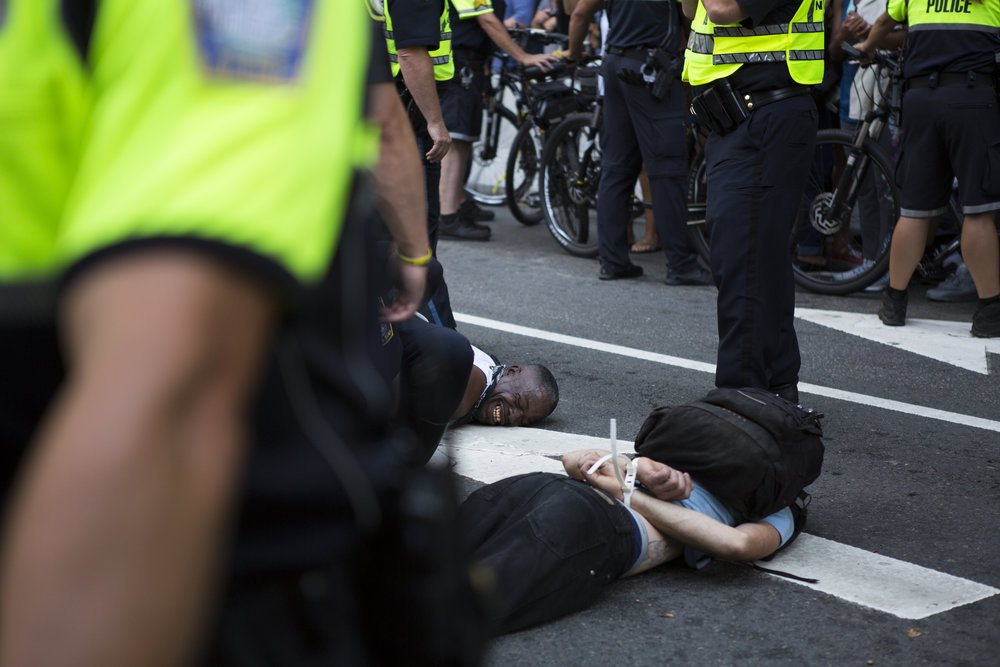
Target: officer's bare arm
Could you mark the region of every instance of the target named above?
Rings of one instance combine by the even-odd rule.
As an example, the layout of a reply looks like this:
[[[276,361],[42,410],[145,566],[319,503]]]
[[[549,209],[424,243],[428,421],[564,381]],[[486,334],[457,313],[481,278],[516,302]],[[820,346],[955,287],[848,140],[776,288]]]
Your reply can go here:
[[[426,216],[423,198],[423,175],[414,134],[393,82],[373,84],[369,91],[369,106],[371,118],[380,129],[380,147],[379,160],[374,170],[381,211],[399,252],[409,258],[422,258],[429,253]],[[426,281],[427,267],[404,262],[398,262],[398,279],[399,295],[382,315],[387,321],[398,322],[410,318],[419,306]]]
[[[572,12],[569,23],[568,59],[575,62],[582,58],[582,48],[584,40],[589,31],[589,27],[596,12],[604,7],[604,0],[580,0]]]
[[[424,156],[431,162],[439,162],[450,149],[451,139],[444,123],[436,88],[434,69],[427,47],[402,47],[398,51],[400,69],[405,83],[427,123],[429,134],[434,143]]]
[[[475,17],[480,26],[496,45],[512,57],[522,66],[537,66],[544,70],[550,69],[553,62],[558,61],[557,57],[550,54],[530,54],[525,51],[513,41],[506,29],[497,17],[494,12],[486,12]]]
[[[889,35],[900,23],[891,18],[888,13],[884,13],[878,17],[872,26],[866,39],[862,43],[855,45],[858,49],[867,54],[871,54],[873,50],[884,45]]]
[[[748,18],[748,14],[736,0],[701,0],[705,7],[709,20],[718,25],[724,25],[736,23]]]

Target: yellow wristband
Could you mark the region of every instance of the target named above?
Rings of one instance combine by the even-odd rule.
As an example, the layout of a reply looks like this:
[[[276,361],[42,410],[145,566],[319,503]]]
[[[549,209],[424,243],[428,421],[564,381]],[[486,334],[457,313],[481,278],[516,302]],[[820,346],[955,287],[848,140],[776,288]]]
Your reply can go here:
[[[433,256],[432,251],[429,249],[425,255],[418,257],[410,257],[397,250],[396,255],[403,262],[415,266],[425,266],[430,262]]]

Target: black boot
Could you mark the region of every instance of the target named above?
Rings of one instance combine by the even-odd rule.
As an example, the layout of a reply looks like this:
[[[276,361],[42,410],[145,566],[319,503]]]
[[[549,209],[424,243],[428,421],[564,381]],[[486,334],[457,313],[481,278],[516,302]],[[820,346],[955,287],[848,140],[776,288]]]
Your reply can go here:
[[[883,293],[882,304],[878,314],[879,318],[885,325],[892,326],[901,326],[905,324],[905,320],[908,300],[906,290],[898,290],[891,287],[887,286]]]

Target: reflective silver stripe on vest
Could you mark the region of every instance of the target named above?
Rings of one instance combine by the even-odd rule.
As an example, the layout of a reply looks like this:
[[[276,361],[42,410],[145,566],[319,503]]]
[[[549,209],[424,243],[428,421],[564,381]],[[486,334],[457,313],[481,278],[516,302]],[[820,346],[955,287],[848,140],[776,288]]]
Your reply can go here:
[[[922,24],[912,25],[908,27],[909,32],[917,32],[931,30],[962,31],[974,31],[1000,35],[1000,27],[974,24],[938,23],[932,24]]]
[[[430,58],[433,65],[439,65],[448,64],[450,59],[450,55],[440,56]]]
[[[690,31],[687,48],[694,53],[706,55],[711,55],[714,47],[714,39],[712,35]]]
[[[440,41],[446,41],[452,39],[452,33],[450,32],[440,33]],[[394,39],[393,31],[383,28],[383,36],[387,39]]]
[[[752,64],[786,62],[785,52],[749,52],[751,53],[719,54],[713,56],[713,64],[717,65],[740,64]],[[824,56],[824,50],[797,50],[789,52],[788,59],[793,61],[816,60],[822,60]]]
[[[789,23],[772,24],[749,28],[738,26],[716,27],[714,31],[715,36],[726,37],[749,37],[771,35],[781,35],[789,32]],[[820,22],[793,23],[791,29],[792,33],[817,33],[824,32],[824,24]]]

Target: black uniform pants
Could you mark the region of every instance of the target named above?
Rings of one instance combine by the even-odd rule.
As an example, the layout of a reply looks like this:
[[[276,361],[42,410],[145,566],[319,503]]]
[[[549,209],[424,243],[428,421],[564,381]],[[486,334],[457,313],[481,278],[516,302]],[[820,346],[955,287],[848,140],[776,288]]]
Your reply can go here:
[[[801,360],[794,325],[794,281],[788,252],[789,240],[813,157],[818,114],[811,96],[799,95],[759,108],[737,128],[723,136],[712,134],[705,145],[709,191],[707,218],[711,233],[711,268],[719,291],[717,306],[719,342],[715,385],[722,387],[752,386],[771,389],[796,384]]]
[[[602,162],[597,205],[599,252],[602,266],[611,271],[619,271],[630,265],[627,233],[631,218],[630,198],[644,163],[649,177],[656,229],[662,243],[671,272],[684,272],[692,269],[697,257],[686,231],[686,176],[687,172],[686,101],[681,81],[673,81],[668,98],[655,100],[646,86],[626,84],[617,77],[621,69],[639,70],[643,61],[608,53],[604,60],[605,97],[601,133]]]

